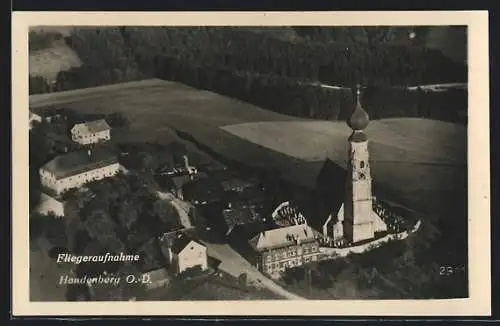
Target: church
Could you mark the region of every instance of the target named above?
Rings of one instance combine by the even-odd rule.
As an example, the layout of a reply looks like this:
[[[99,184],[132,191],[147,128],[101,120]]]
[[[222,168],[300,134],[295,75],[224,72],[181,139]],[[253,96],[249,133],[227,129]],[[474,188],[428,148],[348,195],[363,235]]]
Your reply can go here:
[[[333,162],[325,162],[324,171],[330,171],[317,177],[322,182],[313,193],[306,195],[306,191],[301,192],[292,202],[286,201],[277,206],[272,215],[273,222],[279,227],[285,227],[296,224],[308,224],[321,235],[323,244],[336,247],[350,246],[375,240],[379,235],[388,231],[386,220],[377,209],[378,205],[373,194],[369,152],[369,140],[367,135],[364,131],[370,122],[368,114],[361,105],[361,88],[358,84],[356,91],[355,107],[347,121],[348,125],[352,131],[347,140],[347,171],[343,170]]]
[[[345,186],[345,195],[343,203],[336,215],[330,214],[323,226],[322,232],[324,237],[333,241],[335,245],[352,244],[374,239],[377,232],[382,232],[387,231],[387,227],[384,221],[373,209],[372,183],[369,159],[368,138],[364,131],[369,123],[369,117],[366,111],[362,107],[360,98],[361,94],[360,86],[358,85],[356,93],[356,105],[354,110],[347,122],[348,126],[353,130],[348,139],[349,148],[348,153],[347,175]]]

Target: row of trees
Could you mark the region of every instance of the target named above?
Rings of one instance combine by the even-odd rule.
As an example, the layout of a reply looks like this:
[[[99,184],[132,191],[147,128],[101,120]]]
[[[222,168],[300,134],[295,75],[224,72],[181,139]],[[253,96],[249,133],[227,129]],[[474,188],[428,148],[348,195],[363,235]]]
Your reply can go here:
[[[134,274],[138,274],[153,266],[165,264],[156,240],[158,236],[179,227],[178,216],[174,208],[168,203],[158,198],[143,179],[133,174],[120,174],[115,177],[101,180],[87,184],[86,189],[72,190],[64,195],[75,214],[78,218],[62,219],[67,221],[65,229],[60,232],[67,237],[67,249],[75,254],[86,255],[100,255],[108,252],[118,254],[122,252],[140,255],[139,263],[133,263]],[[123,263],[110,262],[106,264],[87,263],[78,265],[77,275],[86,275],[90,276],[101,274],[105,271],[120,274],[124,266]]]
[[[187,64],[170,57],[161,57],[156,60],[156,70],[159,77],[184,83],[197,88],[206,89],[231,97],[239,99],[276,112],[301,117],[310,118],[340,120],[346,119],[352,110],[354,102],[354,97],[351,89],[345,88],[333,88],[321,87],[313,83],[305,83],[298,80],[272,75],[263,75],[237,71],[225,68],[217,68],[209,66],[199,66]],[[462,123],[466,121],[468,91],[459,89],[442,92],[429,92],[422,90],[411,91],[403,88],[387,87],[374,87],[365,88],[363,99],[363,105],[373,119],[397,117],[422,117]]]
[[[359,82],[369,86],[364,101],[373,118],[412,116],[434,118],[456,122],[466,120],[467,91],[458,91],[437,93],[417,92],[386,85],[399,85],[467,81],[466,66],[453,63],[438,51],[428,49],[418,44],[396,44],[392,42],[398,32],[390,27],[350,28],[342,27],[326,29],[304,28],[299,34],[310,33],[310,38],[318,40],[325,34],[336,42],[287,42],[263,33],[256,33],[240,28],[225,28],[193,27],[183,28],[161,27],[108,27],[93,29],[77,29],[68,39],[68,44],[76,50],[84,62],[83,66],[59,74],[54,90],[64,90],[125,81],[143,77],[156,77],[182,82],[198,88],[207,89],[278,112],[302,117],[326,119],[343,119],[352,106],[352,93],[348,90],[319,87],[317,81],[350,87]],[[32,93],[48,91],[49,87],[34,77],[31,83]]]
[[[54,91],[61,91],[117,83],[141,79],[144,77],[137,65],[130,49],[125,44],[122,36],[118,28],[108,27],[103,28],[80,28],[72,30],[71,34],[66,39],[67,44],[76,51],[83,63],[83,65],[77,68],[73,68],[68,71],[60,72],[54,87]]]
[[[30,31],[28,39],[29,41],[29,52],[32,52],[46,49],[52,46],[55,42],[59,42],[63,41],[63,37],[60,33],[56,32],[48,32],[44,31],[42,32],[34,31]]]
[[[360,82],[377,85],[400,85],[467,81],[467,66],[456,64],[447,59],[441,52],[418,45],[408,44],[393,44],[389,42],[379,42],[380,39],[390,39],[391,27],[349,28],[333,29],[334,33],[347,33],[355,35],[364,34],[360,37],[342,37],[340,42],[288,42],[260,33],[231,28],[127,28],[122,29],[125,40],[135,52],[139,64],[149,72],[153,69],[152,61],[155,56],[164,55],[173,57],[181,61],[208,66],[223,67],[234,70],[242,70],[265,74],[276,74],[283,77],[316,80],[333,84],[350,85]]]

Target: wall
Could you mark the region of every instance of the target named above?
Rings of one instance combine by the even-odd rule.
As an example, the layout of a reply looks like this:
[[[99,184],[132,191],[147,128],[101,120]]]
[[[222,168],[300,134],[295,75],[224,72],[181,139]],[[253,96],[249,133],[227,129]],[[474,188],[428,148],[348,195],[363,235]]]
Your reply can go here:
[[[207,257],[207,251],[206,247],[202,246],[202,245],[195,242],[191,242],[179,253],[178,262],[178,272],[181,273],[187,269],[198,266],[200,266],[202,270],[206,270],[208,268]]]
[[[72,140],[78,143],[85,145],[98,142],[101,140],[109,140],[110,138],[110,131],[108,130],[92,134],[85,133],[81,134],[76,129],[74,133],[72,130]]]
[[[402,240],[406,239],[409,235],[418,231],[421,225],[420,219],[415,225],[413,229],[409,232],[405,231],[395,234],[389,234],[384,237],[362,245],[345,248],[338,248],[320,247],[320,252],[325,255],[330,256],[326,259],[331,258],[344,257],[352,253],[362,253],[374,249],[391,240]]]
[[[86,183],[96,180],[98,180],[115,175],[121,168],[119,163],[115,163],[110,165],[109,165],[102,168],[89,171],[69,177],[63,179],[55,180],[53,176],[48,172],[41,169],[40,173],[41,177],[41,184],[57,192],[58,194],[70,189],[80,187]]]
[[[310,243],[305,243],[301,245],[291,246],[272,250],[262,253],[261,267],[261,271],[269,275],[273,278],[280,277],[279,273],[283,272],[287,268],[299,266],[309,262],[316,261],[319,253],[319,246],[317,242]]]

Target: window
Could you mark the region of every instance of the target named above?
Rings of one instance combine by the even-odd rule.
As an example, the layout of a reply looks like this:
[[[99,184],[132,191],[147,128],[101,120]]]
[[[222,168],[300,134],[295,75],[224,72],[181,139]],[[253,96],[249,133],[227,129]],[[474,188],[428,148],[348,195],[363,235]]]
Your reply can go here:
[[[360,168],[364,168],[365,167],[365,163],[366,162],[362,161],[360,163]]]
[[[359,179],[362,180],[364,180],[366,178],[364,173],[360,173],[359,175]]]

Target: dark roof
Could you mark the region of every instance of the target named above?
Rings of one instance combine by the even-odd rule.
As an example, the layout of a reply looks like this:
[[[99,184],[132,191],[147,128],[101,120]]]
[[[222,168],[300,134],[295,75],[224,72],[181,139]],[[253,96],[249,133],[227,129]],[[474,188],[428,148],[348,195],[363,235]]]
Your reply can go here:
[[[347,123],[350,128],[354,130],[360,131],[365,129],[369,123],[369,117],[367,113],[362,107],[360,101],[360,88],[359,85],[357,91],[356,106],[350,117],[348,118]]]
[[[43,169],[52,173],[55,174],[56,179],[60,179],[75,175],[110,165],[118,162],[117,156],[112,152],[102,148],[97,147],[92,150],[90,156],[86,150],[77,151],[64,154],[58,156],[45,164],[42,168]]]
[[[235,227],[239,225],[249,224],[260,219],[260,214],[256,211],[256,207],[254,205],[250,206],[244,206],[232,208],[228,208],[223,211],[223,216],[226,223],[229,229],[233,229]]]
[[[176,189],[182,189],[183,186],[190,181],[190,176],[188,175],[178,175],[180,176],[175,176],[171,178],[171,180]]]
[[[218,182],[212,178],[201,178],[189,182],[184,185],[183,190],[185,198],[189,200],[193,200],[201,202],[211,202],[221,200],[223,196],[224,192],[222,187],[219,182]]]
[[[248,181],[233,177],[230,178],[222,181],[221,184],[224,190],[226,191],[233,190],[241,188],[245,189],[253,186],[253,183],[252,183]]]
[[[360,131],[355,131],[349,136],[348,140],[351,142],[362,142],[367,141],[368,138],[367,137],[365,133]]]

